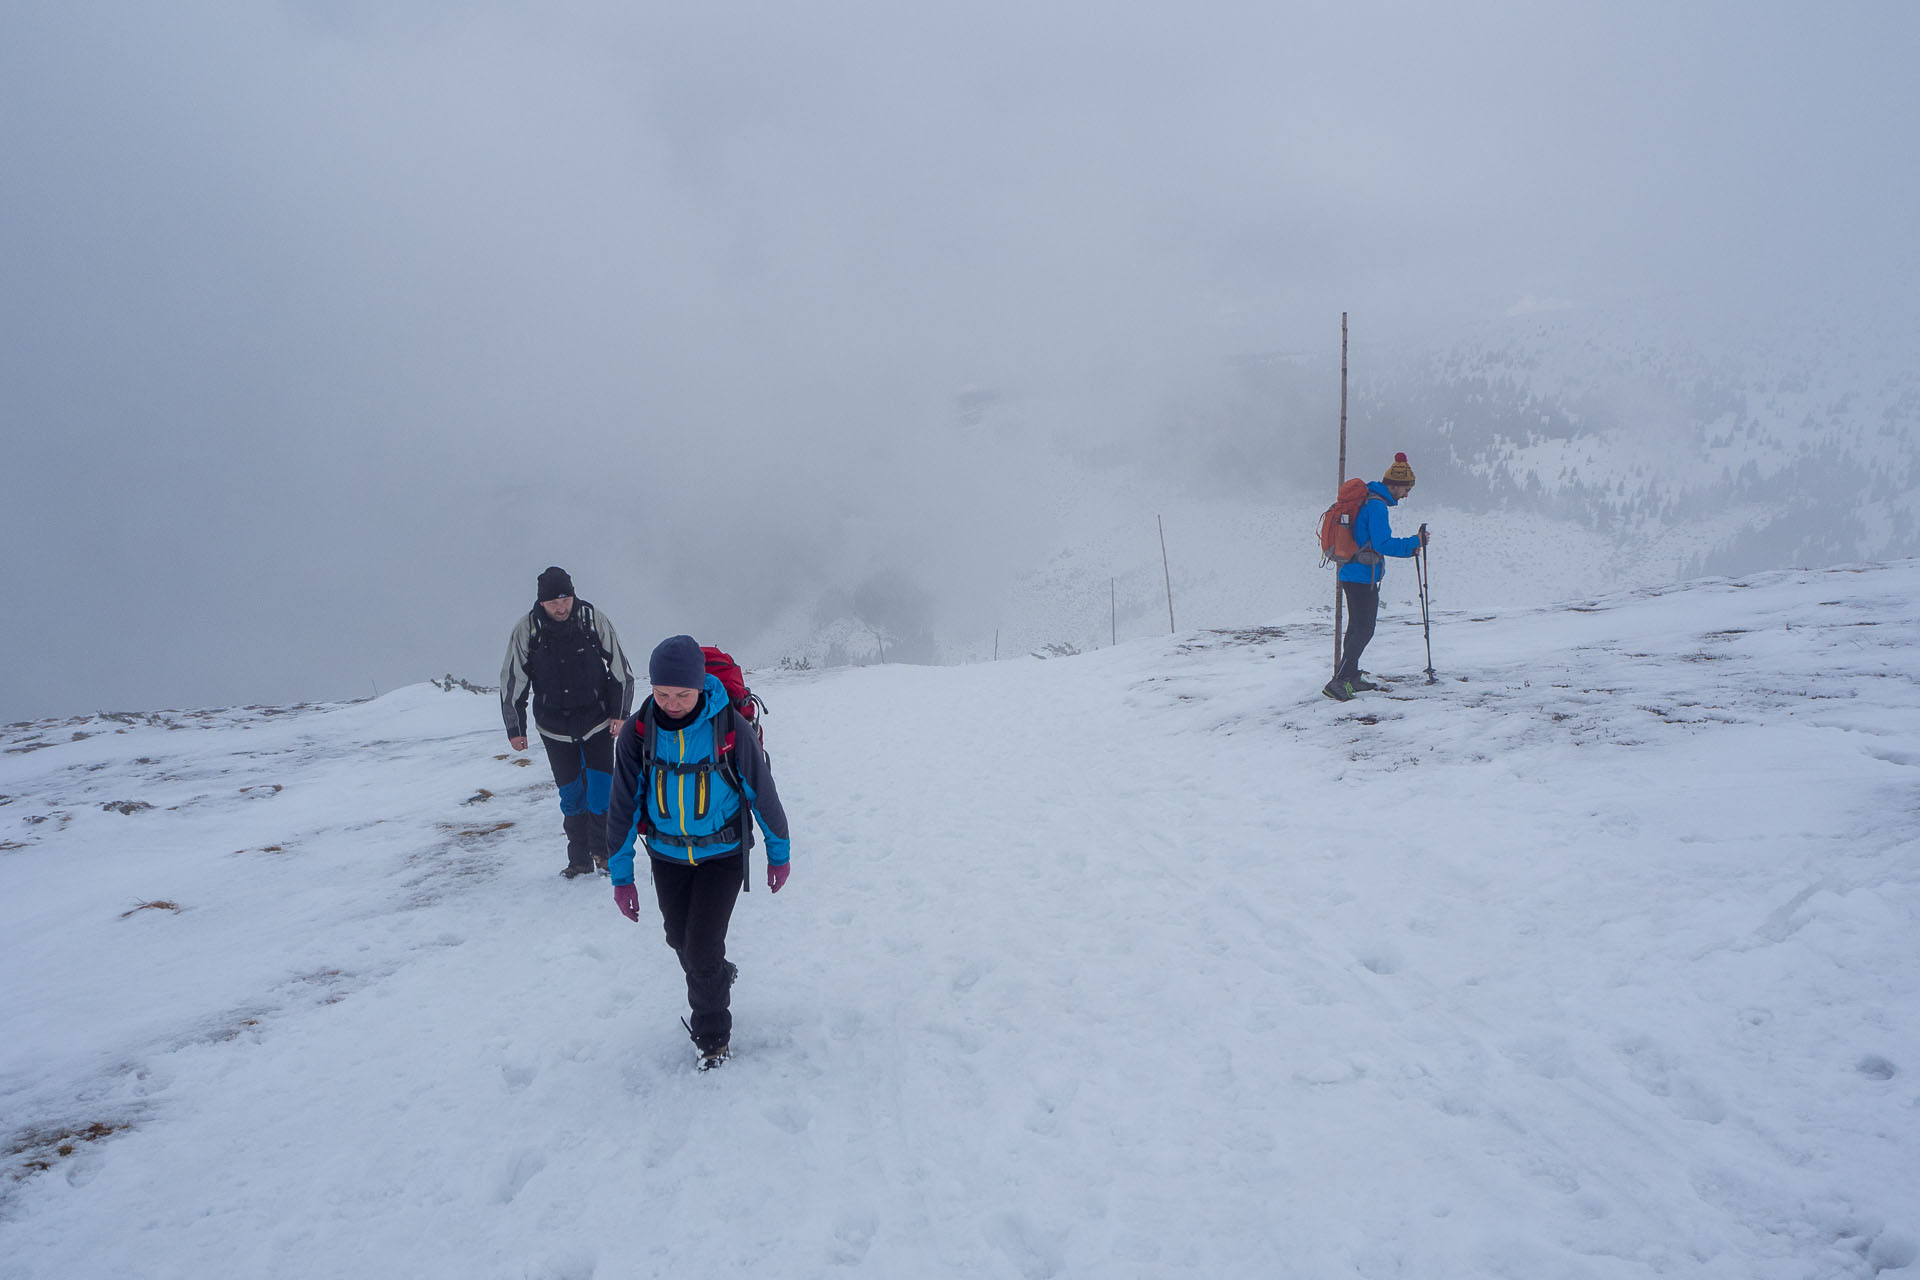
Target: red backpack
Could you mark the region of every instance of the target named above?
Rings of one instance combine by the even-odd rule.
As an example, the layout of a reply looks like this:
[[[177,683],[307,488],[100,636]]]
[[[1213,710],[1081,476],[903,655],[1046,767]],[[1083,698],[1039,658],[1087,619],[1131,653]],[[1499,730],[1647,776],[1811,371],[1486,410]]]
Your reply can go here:
[[[754,730],[757,739],[764,742],[764,731],[759,718],[766,705],[748,688],[741,668],[731,655],[716,647],[702,645],[702,651],[707,672],[719,679],[727,691],[731,704]]]
[[[1356,543],[1353,532],[1361,506],[1374,496],[1365,480],[1353,477],[1342,484],[1333,503],[1322,515],[1319,527],[1319,541],[1323,565],[1329,562],[1340,564],[1355,563],[1369,565],[1380,564],[1384,558],[1372,550],[1360,548]]]

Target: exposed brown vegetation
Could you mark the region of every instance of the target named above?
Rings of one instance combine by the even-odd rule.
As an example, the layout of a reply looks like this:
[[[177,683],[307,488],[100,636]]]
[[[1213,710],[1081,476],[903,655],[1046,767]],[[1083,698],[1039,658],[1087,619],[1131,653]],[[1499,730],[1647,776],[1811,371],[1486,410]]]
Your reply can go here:
[[[459,839],[478,839],[493,835],[510,828],[516,824],[511,820],[503,820],[490,824],[480,824],[464,825],[442,824],[444,828]]]
[[[96,1121],[79,1129],[62,1128],[27,1130],[8,1145],[5,1154],[10,1157],[26,1156],[15,1175],[16,1179],[52,1168],[56,1160],[74,1155],[81,1144],[100,1141],[115,1133],[130,1129],[131,1125]]]

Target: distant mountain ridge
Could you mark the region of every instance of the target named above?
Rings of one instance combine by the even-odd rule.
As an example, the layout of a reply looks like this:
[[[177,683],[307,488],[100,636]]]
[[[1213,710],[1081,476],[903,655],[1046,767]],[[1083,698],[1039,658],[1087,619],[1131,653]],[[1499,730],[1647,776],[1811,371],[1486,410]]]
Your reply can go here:
[[[1396,529],[1433,521],[1448,596],[1471,607],[1562,598],[1683,579],[1920,556],[1920,325],[1876,315],[1702,321],[1700,304],[1682,300],[1605,308],[1533,309],[1437,342],[1354,345],[1349,358],[1347,475],[1377,476],[1396,450],[1408,451],[1420,477],[1413,501],[1395,516]],[[902,646],[894,660],[953,661],[1067,645],[1085,648],[1167,625],[1169,576],[1178,625],[1234,626],[1317,604],[1326,592],[1311,541],[1312,521],[1332,492],[1339,418],[1340,352],[1243,355],[1212,385],[1161,406],[1139,440],[1105,421],[1076,430],[1058,425],[1052,407],[974,388],[962,401],[958,422],[989,450],[1016,450],[1028,486],[1005,499],[1050,508],[1053,537],[1007,568],[1009,585],[992,616],[938,617],[945,593],[938,565],[888,571],[919,589],[918,643]],[[875,619],[829,606],[786,618],[767,637],[768,658],[804,654],[814,666],[857,660]],[[1162,568],[1155,518],[1168,528],[1170,566]],[[1404,566],[1390,576],[1389,595],[1412,588]]]
[[[1912,556],[1920,551],[1920,380],[1913,342],[1898,343],[1883,330],[1856,342],[1835,325],[1808,322],[1774,334],[1705,339],[1678,314],[1565,311],[1521,316],[1395,368],[1365,385],[1367,410],[1444,442],[1452,471],[1448,495],[1470,506],[1515,506],[1558,514],[1625,539],[1659,538],[1673,523],[1729,519],[1724,541],[1688,567],[1692,575]]]

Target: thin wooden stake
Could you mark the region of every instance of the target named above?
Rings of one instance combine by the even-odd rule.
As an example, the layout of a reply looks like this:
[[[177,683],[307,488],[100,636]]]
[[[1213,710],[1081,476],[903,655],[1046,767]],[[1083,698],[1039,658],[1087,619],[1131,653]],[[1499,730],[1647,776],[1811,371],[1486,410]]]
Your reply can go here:
[[[1347,427],[1348,320],[1347,313],[1342,312],[1342,350],[1340,396],[1338,467],[1335,490],[1344,483],[1346,477]],[[1337,676],[1342,660],[1344,596],[1336,573],[1334,596],[1334,664],[1333,675]]]
[[[1171,592],[1170,575],[1164,535],[1164,526],[1162,517],[1157,515],[1156,520],[1159,527],[1160,540],[1163,554],[1163,573],[1165,577],[1169,614],[1169,622],[1170,634],[1174,634],[1174,613]]]

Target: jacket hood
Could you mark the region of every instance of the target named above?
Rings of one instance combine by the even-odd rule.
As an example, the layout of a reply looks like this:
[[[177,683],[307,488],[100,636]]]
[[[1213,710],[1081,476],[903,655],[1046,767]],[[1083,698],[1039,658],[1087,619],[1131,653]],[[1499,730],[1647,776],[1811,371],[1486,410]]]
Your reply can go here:
[[[693,723],[714,720],[729,705],[731,700],[723,683],[713,674],[707,673],[703,685],[704,695],[699,713]]]
[[[1384,481],[1373,481],[1368,483],[1368,488],[1373,495],[1383,501],[1390,507],[1397,506],[1397,500],[1388,489]]]

